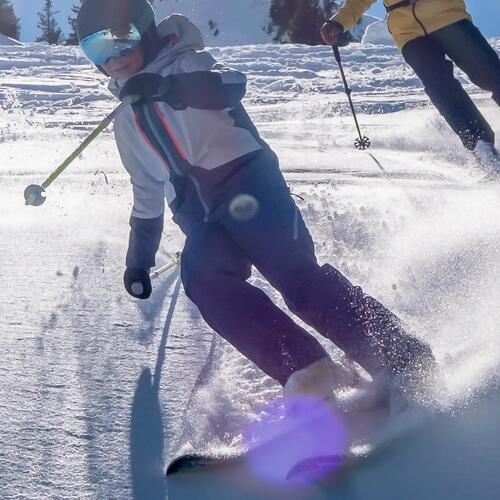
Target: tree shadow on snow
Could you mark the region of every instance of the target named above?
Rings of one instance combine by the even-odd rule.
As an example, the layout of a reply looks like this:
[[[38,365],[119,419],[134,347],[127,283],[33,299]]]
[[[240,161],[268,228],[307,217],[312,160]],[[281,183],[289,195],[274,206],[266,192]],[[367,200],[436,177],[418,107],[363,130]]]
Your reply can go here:
[[[161,373],[165,358],[165,348],[181,286],[181,281],[178,276],[169,307],[158,352],[154,374],[152,375],[149,368],[144,368],[139,378],[133,401],[131,419],[130,442],[130,458],[133,495],[134,500],[163,500],[166,496],[166,491],[163,461],[164,431],[159,396]]]

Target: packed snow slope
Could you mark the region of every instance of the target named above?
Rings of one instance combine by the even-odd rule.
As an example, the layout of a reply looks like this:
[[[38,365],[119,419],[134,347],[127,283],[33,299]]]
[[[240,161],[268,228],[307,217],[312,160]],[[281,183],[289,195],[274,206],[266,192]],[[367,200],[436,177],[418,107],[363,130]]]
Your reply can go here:
[[[0,187],[0,277],[1,349],[0,380],[0,481],[3,498],[127,499],[162,499],[168,496],[164,475],[165,464],[181,450],[204,450],[227,446],[279,393],[278,387],[210,331],[181,289],[177,270],[155,281],[153,297],[144,303],[133,300],[123,291],[122,279],[132,192],[109,130],[102,134],[48,190],[46,203],[41,208],[25,207],[22,190],[32,182],[41,183],[116,104],[107,91],[105,77],[87,62],[78,48],[31,45],[0,47]],[[264,137],[278,153],[284,171],[315,240],[320,262],[330,262],[402,316],[418,335],[432,343],[449,389],[439,396],[442,406],[474,407],[475,392],[493,385],[499,369],[500,283],[500,188],[480,183],[472,159],[429,103],[419,82],[393,47],[353,45],[342,52],[362,130],[372,141],[372,152],[380,166],[367,154],[353,150],[355,131],[333,56],[329,47],[251,45],[213,48],[214,56],[248,74],[249,84],[245,104]],[[498,491],[481,474],[485,471],[480,458],[464,475],[455,459],[456,481],[464,480],[482,498],[494,498]],[[182,247],[183,237],[168,215],[157,265],[165,263]],[[490,98],[459,76],[495,129],[500,130],[500,113]],[[371,491],[381,492],[394,471],[389,465],[370,478]],[[454,454],[463,440],[452,446],[463,432],[451,432],[438,443]],[[409,487],[406,499],[438,498],[428,480],[426,496]],[[487,462],[500,444],[497,433],[488,433]],[[257,274],[251,279],[281,304],[281,300]],[[411,467],[419,469],[427,455],[410,456]],[[343,499],[357,498],[355,481]],[[466,435],[484,440],[484,433],[470,433]],[[491,43],[500,51],[500,38]],[[329,345],[335,359],[340,354]]]

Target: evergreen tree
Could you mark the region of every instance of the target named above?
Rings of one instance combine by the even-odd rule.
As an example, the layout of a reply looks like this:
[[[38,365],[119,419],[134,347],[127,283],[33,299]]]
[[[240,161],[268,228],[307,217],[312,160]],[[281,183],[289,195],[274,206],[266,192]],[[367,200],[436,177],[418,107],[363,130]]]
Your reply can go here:
[[[319,30],[324,21],[332,15],[340,8],[337,0],[271,0],[270,10],[271,24],[276,34],[274,40],[280,42],[284,42],[305,43],[315,45],[321,43],[321,38],[319,34]]]
[[[298,0],[271,0],[270,11],[271,22],[276,30],[276,34],[274,38],[275,41],[284,42],[288,41],[289,27],[291,19],[297,8]]]
[[[81,7],[81,4],[74,4],[71,9],[72,14],[68,18],[68,23],[71,29],[71,30],[65,41],[65,45],[78,45],[79,43],[76,26],[77,26],[77,15]]]
[[[53,0],[45,0],[45,4],[42,10],[38,14],[39,17],[38,28],[42,30],[42,34],[35,40],[41,42],[46,42],[50,44],[59,44],[62,37],[62,32],[57,23],[55,16],[59,11],[53,11]]]
[[[323,8],[325,15],[326,18],[329,18],[337,12],[340,8],[340,7],[339,3],[335,0],[324,0],[323,3]]]
[[[13,6],[11,4],[10,0],[0,0],[0,33],[14,39],[18,40],[20,36],[20,29],[19,20],[15,15]]]
[[[320,7],[319,0],[299,0],[297,7],[293,16],[290,21],[289,30],[289,37],[291,42],[312,45],[318,45],[323,44],[320,33],[320,29],[325,20],[324,12]]]

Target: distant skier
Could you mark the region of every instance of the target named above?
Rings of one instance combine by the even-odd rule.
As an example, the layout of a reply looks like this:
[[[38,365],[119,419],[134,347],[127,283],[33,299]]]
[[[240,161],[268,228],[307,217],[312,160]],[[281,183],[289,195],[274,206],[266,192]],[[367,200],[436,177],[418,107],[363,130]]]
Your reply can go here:
[[[492,92],[493,99],[500,107],[500,61],[497,54],[471,20],[463,0],[383,0],[388,14],[387,25],[404,58],[424,84],[425,91],[437,109],[461,140],[464,146],[473,152],[479,164],[489,171],[500,170],[500,160],[494,146],[495,138],[493,130],[453,74],[453,62],[467,74],[473,83],[485,90]],[[346,0],[344,4],[321,28],[321,34],[325,44],[336,45],[341,34],[355,25],[362,16],[376,0]]]
[[[173,213],[173,218],[187,237],[182,255],[181,273],[184,289],[209,325],[263,371],[285,387],[285,399],[297,394],[308,393],[322,399],[331,397],[333,389],[340,383],[336,378],[338,371],[320,343],[273,303],[265,293],[247,282],[253,264],[282,295],[294,313],[342,349],[384,386],[397,376],[415,373],[433,364],[433,356],[428,345],[407,334],[400,320],[377,301],[366,294],[330,265],[319,266],[315,257],[313,242],[279,169],[277,157],[260,136],[241,104],[246,90],[245,75],[219,63],[206,51],[200,31],[185,16],[173,15],[156,26],[151,5],[145,0],[87,0],[81,7],[77,22],[80,43],[88,58],[111,78],[109,89],[129,105],[115,120],[114,129],[119,152],[131,179],[134,197],[124,283],[129,294],[140,299],[148,299],[152,289],[149,275],[162,236],[165,199]]]

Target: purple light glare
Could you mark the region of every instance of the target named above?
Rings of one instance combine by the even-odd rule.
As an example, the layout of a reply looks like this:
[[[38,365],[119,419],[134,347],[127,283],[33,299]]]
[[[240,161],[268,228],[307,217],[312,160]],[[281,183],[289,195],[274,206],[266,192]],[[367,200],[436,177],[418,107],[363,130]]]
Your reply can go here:
[[[347,439],[345,426],[342,420],[325,401],[306,396],[302,396],[295,399],[286,406],[293,409],[286,417],[282,417],[282,409],[280,405],[272,405],[263,419],[250,425],[245,433],[245,438],[249,451],[247,457],[248,464],[254,475],[265,481],[293,487],[300,483],[306,483],[317,480],[333,472],[341,462],[333,457],[344,457],[347,447]],[[288,479],[287,477],[291,470],[299,474]],[[304,467],[295,467],[303,462]],[[313,460],[321,456],[322,460]]]

